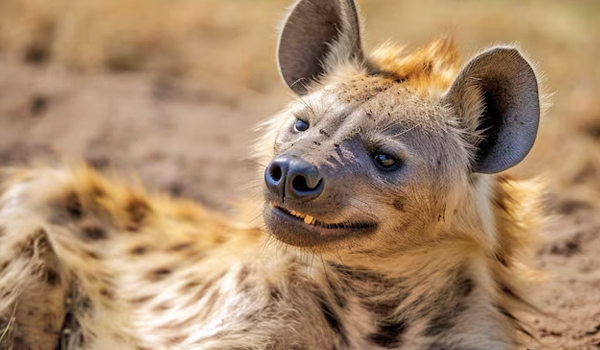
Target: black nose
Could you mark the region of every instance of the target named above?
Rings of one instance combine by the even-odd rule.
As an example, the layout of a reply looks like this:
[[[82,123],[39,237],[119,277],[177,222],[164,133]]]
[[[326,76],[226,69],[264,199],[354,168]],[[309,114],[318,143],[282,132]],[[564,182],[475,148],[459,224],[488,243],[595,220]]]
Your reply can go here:
[[[265,172],[265,182],[270,191],[283,199],[290,198],[306,202],[315,199],[323,192],[324,180],[320,175],[317,167],[297,157],[287,156],[278,156],[268,166]]]

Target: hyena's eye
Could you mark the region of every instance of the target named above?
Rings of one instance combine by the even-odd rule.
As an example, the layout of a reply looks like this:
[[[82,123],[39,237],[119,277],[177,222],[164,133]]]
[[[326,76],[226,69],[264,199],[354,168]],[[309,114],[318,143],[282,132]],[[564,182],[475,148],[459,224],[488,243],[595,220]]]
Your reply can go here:
[[[295,121],[294,129],[295,131],[300,132],[306,131],[309,127],[309,123],[300,119],[297,119],[296,123]]]
[[[392,156],[388,154],[379,152],[375,152],[372,156],[375,162],[379,167],[384,169],[388,169],[388,170],[392,168],[397,164],[397,160]]]

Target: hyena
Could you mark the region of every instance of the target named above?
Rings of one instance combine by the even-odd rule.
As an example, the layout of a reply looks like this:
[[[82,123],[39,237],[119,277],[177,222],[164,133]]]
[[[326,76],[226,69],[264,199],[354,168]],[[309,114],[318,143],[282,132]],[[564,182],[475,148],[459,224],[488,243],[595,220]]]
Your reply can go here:
[[[541,215],[537,205],[540,189],[535,183],[515,181],[496,174],[517,164],[527,155],[536,137],[540,108],[537,79],[532,67],[514,46],[498,46],[481,52],[462,66],[451,40],[440,39],[406,56],[390,44],[369,54],[363,50],[359,18],[354,0],[299,0],[291,10],[282,29],[278,49],[279,71],[297,97],[286,109],[264,124],[253,155],[266,166],[262,170],[262,222],[251,226],[242,219],[201,208],[190,201],[153,194],[99,174],[86,167],[3,169],[0,178],[0,305],[2,349],[67,350],[219,349],[306,350],[422,349],[437,350],[515,349],[529,339],[518,315],[530,306],[525,295],[527,247]]]

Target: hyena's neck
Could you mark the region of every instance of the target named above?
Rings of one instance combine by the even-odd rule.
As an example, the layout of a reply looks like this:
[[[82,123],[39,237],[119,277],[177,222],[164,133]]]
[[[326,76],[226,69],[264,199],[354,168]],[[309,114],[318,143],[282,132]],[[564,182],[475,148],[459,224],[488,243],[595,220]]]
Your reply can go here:
[[[493,299],[482,286],[482,276],[488,275],[483,270],[486,262],[476,254],[456,259],[459,250],[454,253],[444,254],[440,251],[424,252],[412,252],[403,259],[397,259],[396,269],[380,261],[367,267],[349,266],[337,261],[326,261],[314,264],[310,277],[318,287],[316,290],[327,321],[339,336],[341,341],[353,344],[353,348],[408,348],[417,349],[428,348],[425,343],[450,331],[464,319],[470,317],[478,303],[489,303]],[[482,326],[487,327],[494,316],[481,313]],[[415,343],[405,344],[406,338]]]

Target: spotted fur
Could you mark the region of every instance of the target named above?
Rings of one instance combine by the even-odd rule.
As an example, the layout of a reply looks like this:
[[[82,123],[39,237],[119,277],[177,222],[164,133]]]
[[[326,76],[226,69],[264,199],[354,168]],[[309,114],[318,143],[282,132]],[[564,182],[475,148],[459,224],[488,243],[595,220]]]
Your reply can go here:
[[[451,40],[440,39],[406,56],[390,45],[369,54],[346,54],[351,50],[362,50],[357,18],[343,17],[336,19],[338,44],[325,46],[332,50],[310,81],[294,91],[305,96],[263,125],[263,135],[256,145],[254,156],[265,162],[293,146],[325,159],[329,167],[340,170],[356,165],[346,142],[357,135],[384,142],[380,130],[394,130],[411,149],[410,159],[425,165],[418,181],[368,197],[364,177],[353,178],[353,173],[343,173],[345,193],[358,193],[360,202],[349,208],[340,206],[341,194],[321,206],[323,219],[356,217],[356,206],[380,220],[375,234],[300,248],[298,241],[286,242],[265,225],[250,226],[239,216],[216,213],[187,200],[146,193],[144,189],[101,175],[86,166],[0,170],[0,349],[133,350],[187,349],[326,350],[391,349],[438,350],[513,349],[526,340],[527,326],[519,321],[519,315],[532,306],[526,298],[527,252],[542,217],[539,208],[541,185],[472,171],[484,132],[472,124],[475,114],[483,112],[482,92],[476,87],[467,87],[467,99],[455,107],[443,102],[459,76],[461,64]],[[314,138],[287,145],[282,136],[292,120],[306,115],[322,121]],[[328,9],[339,14],[357,11],[352,0],[326,0]],[[359,124],[341,133],[350,116],[333,126],[334,116],[360,114]],[[312,11],[318,2],[303,0],[297,6]]]

